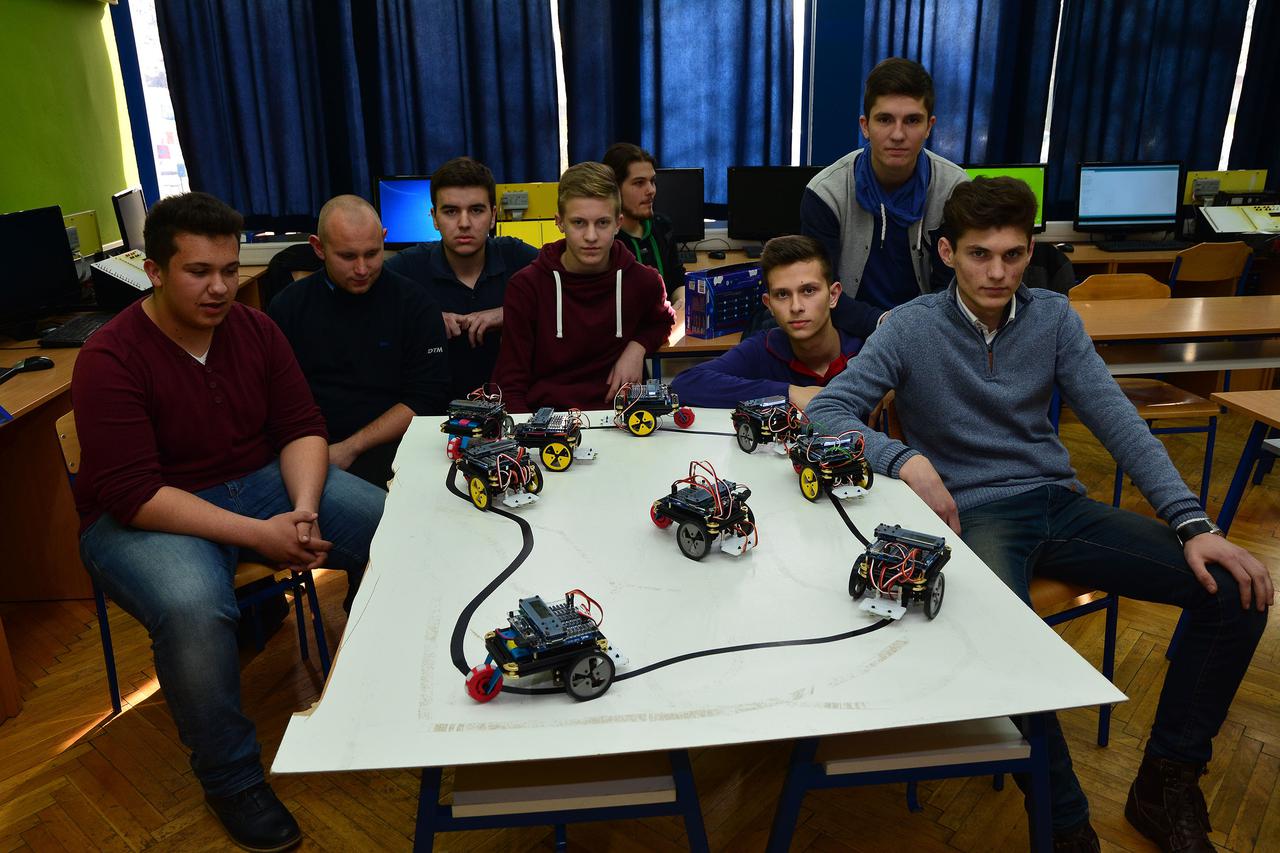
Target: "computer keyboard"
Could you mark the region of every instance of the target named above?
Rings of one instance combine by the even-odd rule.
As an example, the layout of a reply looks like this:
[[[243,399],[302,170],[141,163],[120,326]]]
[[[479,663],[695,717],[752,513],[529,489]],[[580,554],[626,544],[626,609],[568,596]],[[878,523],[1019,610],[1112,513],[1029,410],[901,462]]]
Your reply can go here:
[[[697,252],[685,249],[687,250],[679,250],[679,259],[682,264],[697,264]]]
[[[91,335],[113,318],[114,314],[106,313],[92,313],[76,315],[48,334],[39,339],[38,344],[43,347],[78,347],[83,345]]]
[[[1094,244],[1098,249],[1109,252],[1167,251],[1178,251],[1189,248],[1193,244],[1182,241],[1142,240],[1121,240],[1119,241],[1102,241]]]

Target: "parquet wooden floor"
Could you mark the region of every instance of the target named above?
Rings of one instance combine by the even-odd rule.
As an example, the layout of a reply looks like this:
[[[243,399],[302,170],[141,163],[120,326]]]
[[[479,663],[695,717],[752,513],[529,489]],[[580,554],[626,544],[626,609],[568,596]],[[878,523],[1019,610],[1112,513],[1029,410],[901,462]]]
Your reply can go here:
[[[0,727],[0,850],[221,850],[231,845],[208,812],[155,683],[147,638],[140,625],[113,606],[111,620],[127,704],[125,714],[106,722],[110,711],[92,602],[6,605],[1,612],[18,668],[25,709]],[[986,778],[943,781],[920,786],[924,813],[908,813],[901,785],[810,793],[792,849],[796,851],[972,851],[1025,849],[1026,827],[1020,795],[1012,784],[998,794]],[[1105,850],[1151,850],[1122,817],[1124,800],[1151,723],[1166,664],[1162,655],[1177,617],[1171,609],[1125,601],[1120,614],[1117,684],[1132,698],[1115,709],[1110,747],[1095,747],[1096,708],[1066,712],[1062,718]],[[1217,844],[1228,851],[1280,851],[1280,628],[1273,619],[1216,745],[1215,756],[1203,781]],[[304,850],[406,850],[413,837],[418,775],[408,770],[275,777],[273,784],[305,830]],[[708,834],[714,851],[763,850],[788,755],[788,744],[764,744],[697,751],[694,767]],[[321,686],[317,668],[299,661],[291,618],[259,654],[244,657],[244,705],[258,723],[265,759],[269,762],[291,713],[315,701]],[[682,824],[674,818],[571,826],[572,849],[626,852],[686,850]],[[1231,534],[1280,570],[1280,475],[1278,471],[1249,493]],[[434,849],[453,851],[515,851],[552,849],[550,828],[445,834]],[[1080,425],[1067,422],[1062,431],[1084,480],[1095,495],[1110,495],[1110,459]],[[1210,503],[1215,515],[1239,455],[1246,424],[1229,415],[1220,429]],[[1102,619],[1100,614],[1065,625],[1063,636],[1089,660],[1100,660]],[[319,583],[333,645],[343,628],[341,575],[327,575]],[[1203,446],[1199,436],[1165,437],[1180,470],[1197,475]],[[1150,512],[1135,488],[1126,488],[1125,504],[1136,511]]]

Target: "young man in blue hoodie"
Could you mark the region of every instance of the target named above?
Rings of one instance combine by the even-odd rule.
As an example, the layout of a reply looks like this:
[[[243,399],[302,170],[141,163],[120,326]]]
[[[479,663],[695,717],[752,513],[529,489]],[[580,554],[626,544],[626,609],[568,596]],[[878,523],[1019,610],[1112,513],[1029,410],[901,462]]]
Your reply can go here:
[[[671,385],[683,402],[698,406],[730,408],[745,400],[778,395],[784,396],[802,410],[817,392],[844,369],[849,359],[860,350],[862,341],[835,328],[830,314],[841,294],[841,284],[833,279],[830,262],[820,243],[810,237],[786,236],[772,239],[765,245],[761,260],[767,290],[762,300],[777,322],[777,326],[750,337],[724,355],[678,374]]]
[[[901,478],[1027,605],[1030,578],[1044,575],[1134,598],[1183,607],[1189,623],[1168,670],[1147,749],[1124,811],[1130,823],[1164,850],[1211,851],[1207,810],[1196,780],[1211,756],[1211,746],[1265,627],[1274,592],[1268,570],[1248,552],[1226,540],[1185,485],[1164,449],[1114,382],[1065,296],[1021,285],[1030,254],[1035,198],[1024,182],[999,177],[958,185],[946,205],[939,255],[956,276],[948,290],[924,295],[896,309],[867,342],[855,363],[811,403],[807,414],[826,431],[863,430],[867,457],[878,474]],[[1087,499],[1047,414],[1055,384],[1066,401],[1142,490],[1160,521]],[[1054,850],[1096,851],[1100,847],[1057,720],[1048,727]],[[869,430],[863,425],[873,406],[892,388],[906,444]]]

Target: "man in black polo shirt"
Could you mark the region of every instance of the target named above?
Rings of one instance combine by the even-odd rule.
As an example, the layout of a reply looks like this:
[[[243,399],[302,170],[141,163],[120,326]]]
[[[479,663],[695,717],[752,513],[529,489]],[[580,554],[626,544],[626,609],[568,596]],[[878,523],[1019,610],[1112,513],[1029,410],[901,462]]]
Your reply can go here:
[[[439,304],[449,341],[448,350],[452,396],[457,399],[489,381],[498,356],[503,317],[503,302],[508,279],[535,258],[539,250],[513,237],[489,237],[495,219],[496,191],[493,175],[487,167],[470,157],[459,157],[445,163],[431,176],[432,218],[443,239],[412,247],[387,260],[386,268],[427,287],[430,295]]]
[[[678,247],[670,220],[653,210],[657,191],[655,160],[649,152],[631,143],[618,142],[612,145],[605,153],[602,162],[613,170],[619,189],[621,205],[621,223],[618,239],[640,262],[657,270],[665,284],[669,301],[681,316],[684,296],[685,270],[680,260]]]
[[[289,340],[328,426],[330,463],[385,489],[391,475],[391,464],[398,444],[414,415],[443,413],[450,398],[446,336],[440,310],[423,287],[383,267],[383,240],[386,233],[375,210],[362,198],[346,195],[329,200],[320,211],[317,233],[309,241],[325,268],[290,285],[273,300],[268,311]]]

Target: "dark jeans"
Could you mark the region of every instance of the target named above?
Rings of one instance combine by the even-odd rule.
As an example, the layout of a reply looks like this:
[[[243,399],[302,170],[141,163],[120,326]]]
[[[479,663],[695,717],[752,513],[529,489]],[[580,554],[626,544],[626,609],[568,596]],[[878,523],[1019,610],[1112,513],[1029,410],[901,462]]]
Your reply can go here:
[[[89,573],[106,594],[146,626],[151,638],[158,678],[183,743],[191,750],[191,765],[209,796],[229,796],[264,779],[254,724],[241,710],[238,649],[236,631],[239,614],[233,582],[240,549],[195,537],[150,531],[121,525],[109,515],[103,515],[81,536],[81,554]],[[325,567],[347,570],[353,587],[367,563],[371,539],[382,514],[385,492],[330,466],[319,509],[320,534],[333,545]],[[276,461],[248,476],[201,491],[198,496],[218,506],[244,516],[265,519],[293,509]]]
[[[1183,607],[1188,621],[1166,676],[1148,746],[1156,757],[1203,765],[1211,757],[1211,741],[1220,728],[1265,627],[1266,613],[1241,608],[1238,583],[1227,571],[1210,565],[1219,592],[1211,594],[1194,578],[1173,530],[1159,521],[1105,505],[1060,486],[1048,486],[961,512],[962,540],[1030,607],[1029,580],[1042,575],[1136,599]],[[1061,728],[1051,714],[1048,733],[1054,829],[1070,827],[1088,816],[1088,805],[1073,770]]]

